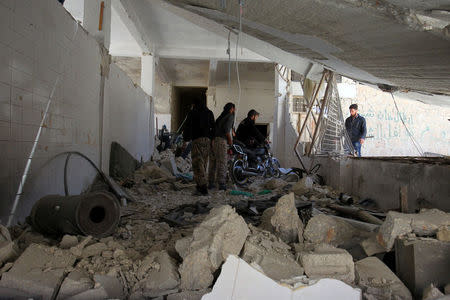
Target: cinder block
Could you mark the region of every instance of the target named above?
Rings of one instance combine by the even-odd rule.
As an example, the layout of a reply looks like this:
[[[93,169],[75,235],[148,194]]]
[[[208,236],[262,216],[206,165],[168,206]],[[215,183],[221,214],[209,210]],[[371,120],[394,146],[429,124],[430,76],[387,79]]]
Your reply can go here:
[[[414,297],[422,298],[423,289],[432,283],[436,284],[437,287],[441,289],[447,284],[450,277],[450,243],[446,242],[442,242],[435,239],[427,238],[422,238],[410,240],[406,239],[397,239],[395,243],[396,263],[396,270],[398,276],[409,289],[412,293]]]

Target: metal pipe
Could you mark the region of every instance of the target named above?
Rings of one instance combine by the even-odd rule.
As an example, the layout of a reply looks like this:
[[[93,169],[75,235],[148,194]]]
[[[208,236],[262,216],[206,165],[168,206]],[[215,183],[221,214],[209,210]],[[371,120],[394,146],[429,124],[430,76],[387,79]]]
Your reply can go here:
[[[56,236],[64,234],[85,235],[91,235],[97,237],[103,237],[111,234],[115,231],[120,219],[120,211],[119,200],[111,193],[102,191],[88,194],[72,196],[50,195],[43,197],[34,204],[30,215],[31,223],[34,229],[42,233]]]

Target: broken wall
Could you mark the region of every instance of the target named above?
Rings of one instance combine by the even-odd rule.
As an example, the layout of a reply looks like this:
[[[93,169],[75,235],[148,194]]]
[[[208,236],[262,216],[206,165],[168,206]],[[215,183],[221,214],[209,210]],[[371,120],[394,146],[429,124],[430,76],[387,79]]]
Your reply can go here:
[[[63,173],[65,157],[57,154],[67,151],[80,151],[100,166],[101,146],[101,120],[103,116],[100,93],[101,89],[100,67],[102,60],[101,49],[98,43],[82,29],[58,1],[49,0],[35,1],[16,0],[0,2],[0,187],[0,219],[2,223],[6,222],[37,132],[53,87],[56,86],[54,95],[31,166],[30,172],[25,185],[15,220],[22,220],[29,212],[35,201],[46,194],[64,194]],[[93,168],[85,161],[73,155],[68,166],[69,194],[78,194],[87,188],[96,174]],[[133,104],[129,104],[121,111],[113,109],[106,114],[110,119],[119,124],[139,121],[131,114],[126,114],[129,109],[134,110]],[[128,100],[128,94],[121,98],[112,98],[110,102],[105,98],[105,104]],[[149,137],[139,133],[143,145]],[[146,147],[133,154],[149,151],[154,148]],[[116,132],[103,128],[103,133],[110,132],[115,137]],[[115,79],[119,82],[126,77],[121,75]],[[137,133],[120,131],[124,135]],[[58,75],[61,75],[60,81],[55,85]],[[103,154],[105,163],[107,164],[107,157]],[[116,74],[113,66],[111,74]],[[121,118],[130,115],[129,119]]]

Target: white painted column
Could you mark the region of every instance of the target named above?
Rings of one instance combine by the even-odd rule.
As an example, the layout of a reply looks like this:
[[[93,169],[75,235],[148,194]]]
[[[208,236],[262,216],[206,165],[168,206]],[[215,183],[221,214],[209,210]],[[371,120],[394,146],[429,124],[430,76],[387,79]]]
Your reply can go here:
[[[104,45],[105,48],[109,50],[111,33],[111,0],[89,0],[84,2],[84,9],[83,26],[100,44]]]
[[[153,55],[144,53],[142,57],[141,58],[141,87],[148,95],[153,96],[154,94],[155,71],[155,58]]]
[[[141,88],[149,95],[150,107],[149,125],[150,137],[150,151],[152,156],[154,148],[155,135],[157,134],[156,129],[156,121],[154,107],[154,103],[153,98],[154,94],[155,78],[156,60],[155,56],[148,53],[144,53],[141,57]]]
[[[273,146],[274,154],[280,161],[283,167],[286,150],[286,141],[285,137],[286,133],[285,131],[286,123],[286,97],[287,92],[286,90],[287,84],[281,77],[277,71],[275,66],[274,70],[275,90],[275,98],[274,123]]]

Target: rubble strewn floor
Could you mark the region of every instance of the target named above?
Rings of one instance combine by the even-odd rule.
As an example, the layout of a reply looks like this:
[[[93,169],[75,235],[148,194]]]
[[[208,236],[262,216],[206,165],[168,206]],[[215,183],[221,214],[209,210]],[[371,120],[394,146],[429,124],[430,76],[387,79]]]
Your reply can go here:
[[[283,282],[305,275],[311,279],[334,278],[361,289],[364,299],[412,299],[411,293],[399,277],[383,261],[384,253],[395,250],[395,240],[400,236],[415,240],[424,236],[440,243],[448,243],[450,214],[434,209],[415,214],[388,213],[386,220],[381,226],[341,216],[332,208],[334,204],[349,206],[342,199],[349,200],[330,187],[317,185],[304,178],[297,182],[256,178],[243,191],[251,192],[253,196],[231,195],[229,191],[211,190],[209,196],[192,196],[195,188],[189,180],[190,160],[174,159],[172,153],[164,152],[158,159],[162,163],[148,162],[135,172],[133,177],[120,182],[126,191],[134,200],[123,207],[119,225],[114,235],[103,238],[77,236],[49,237],[36,232],[26,224],[7,229],[2,226],[0,240],[0,292],[6,295],[17,294],[19,298],[38,295],[46,299],[199,299],[210,291],[228,255],[239,256],[251,266],[273,280]],[[427,290],[427,296],[442,293],[448,281]],[[172,175],[172,158],[182,176]],[[384,216],[380,211],[363,209],[375,216]],[[444,263],[449,263],[450,254],[443,258]]]

